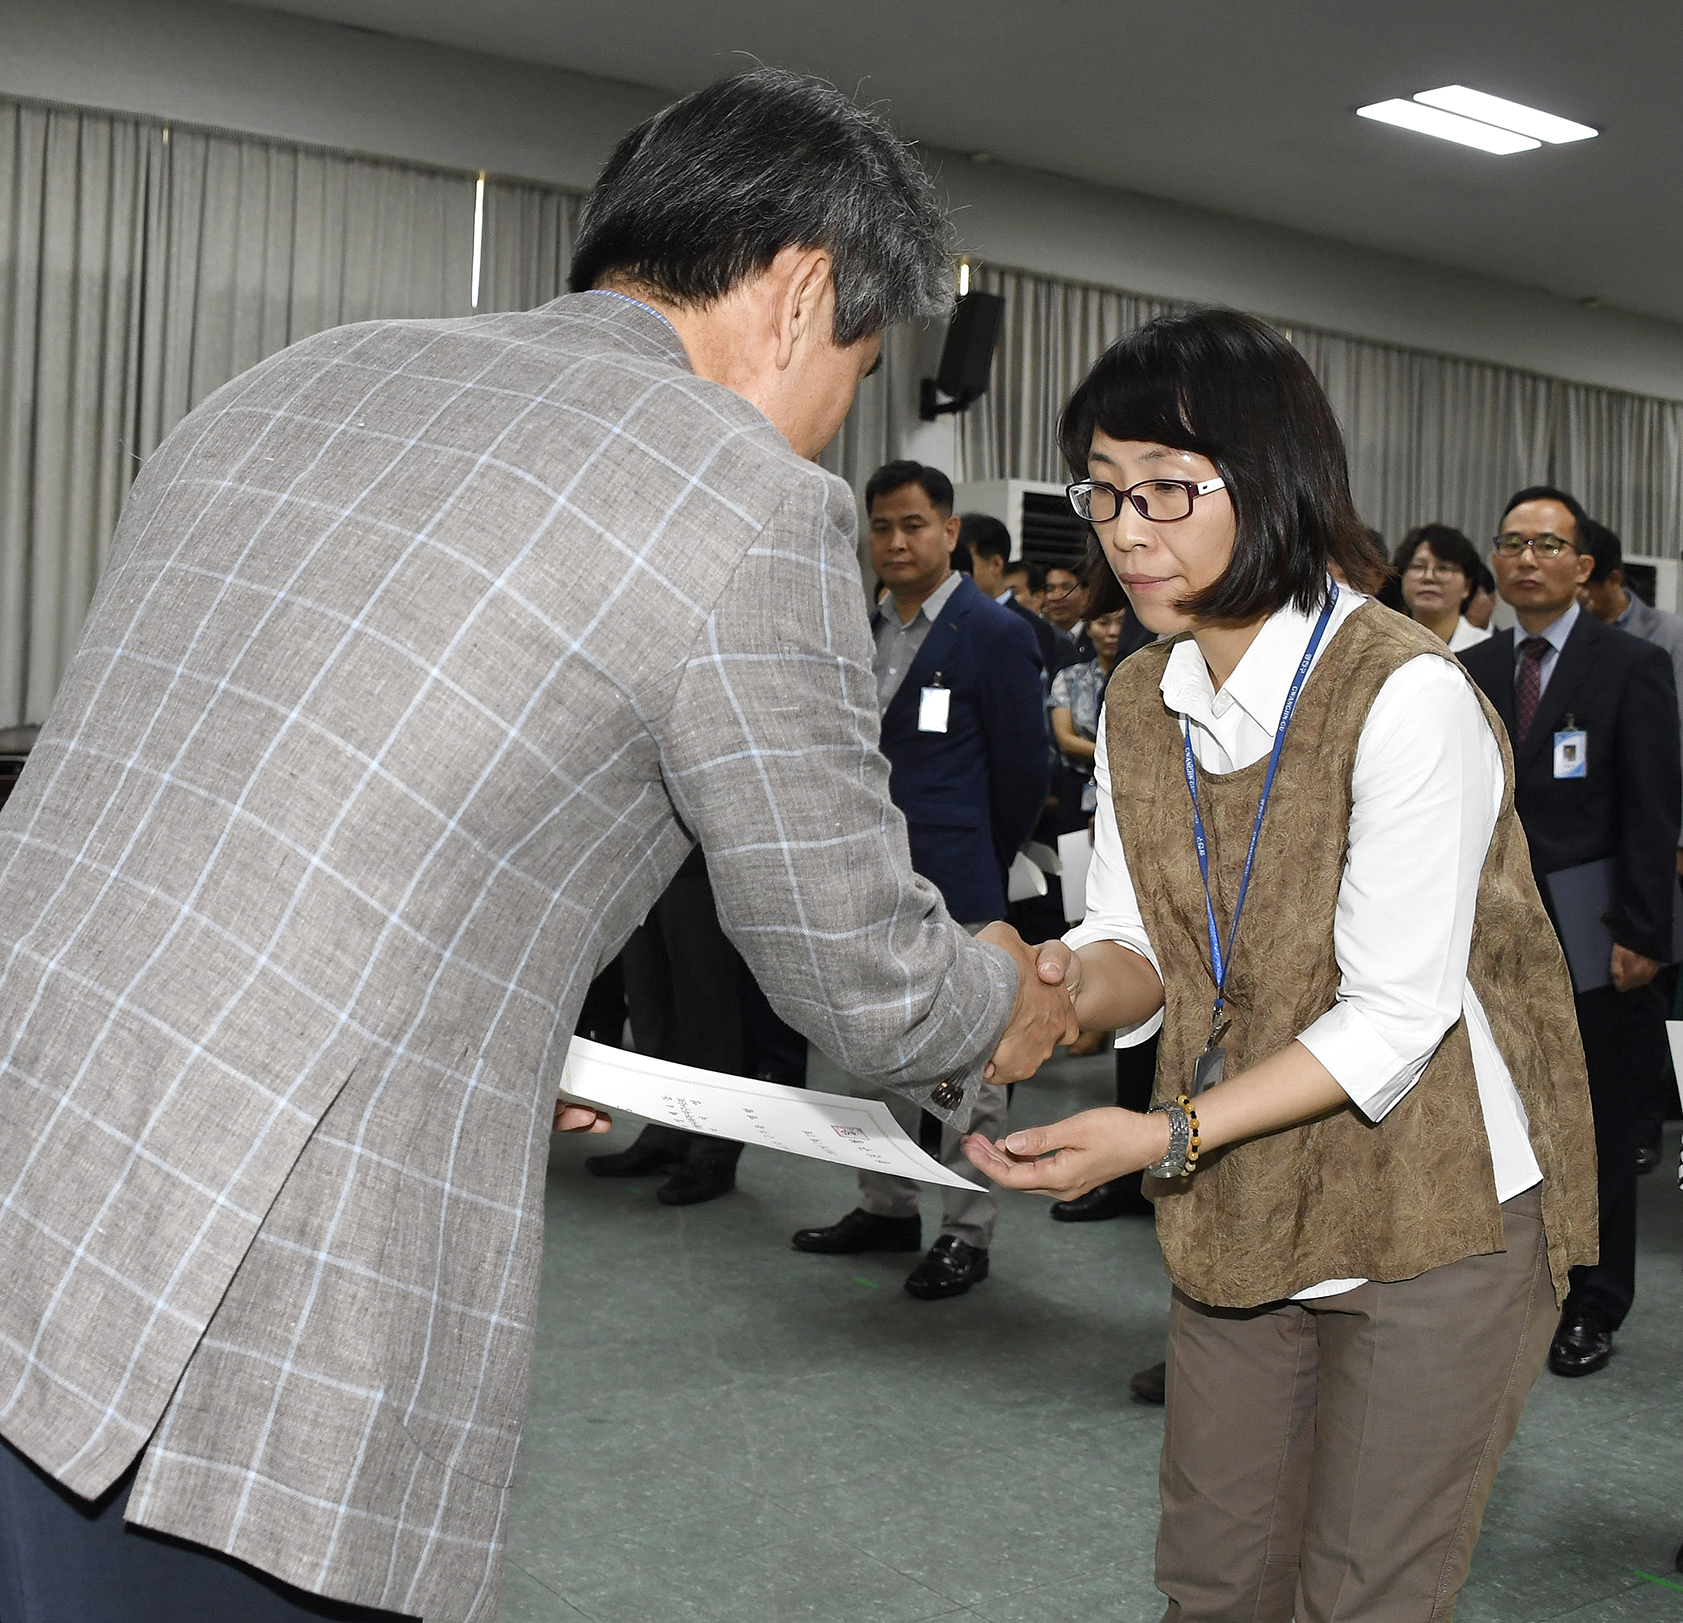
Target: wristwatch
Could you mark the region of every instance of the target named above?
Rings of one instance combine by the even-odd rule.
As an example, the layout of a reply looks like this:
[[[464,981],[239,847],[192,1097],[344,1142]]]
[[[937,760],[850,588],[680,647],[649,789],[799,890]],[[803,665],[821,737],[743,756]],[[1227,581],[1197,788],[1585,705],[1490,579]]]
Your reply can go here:
[[[1145,1169],[1146,1176],[1162,1179],[1185,1177],[1190,1170],[1188,1154],[1192,1139],[1192,1130],[1187,1111],[1178,1100],[1168,1100],[1150,1107],[1148,1113],[1165,1113],[1169,1118],[1170,1140],[1168,1151],[1161,1161]]]

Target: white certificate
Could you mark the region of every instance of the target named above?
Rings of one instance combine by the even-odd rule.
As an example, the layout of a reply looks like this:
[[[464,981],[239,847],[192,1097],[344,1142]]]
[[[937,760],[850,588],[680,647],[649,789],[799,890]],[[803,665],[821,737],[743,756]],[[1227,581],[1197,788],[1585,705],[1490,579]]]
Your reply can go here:
[[[883,1103],[789,1087],[668,1062],[574,1036],[561,1081],[561,1092],[612,1109],[619,1109],[672,1126],[850,1166],[956,1188],[975,1189],[980,1186],[943,1167],[911,1141]]]

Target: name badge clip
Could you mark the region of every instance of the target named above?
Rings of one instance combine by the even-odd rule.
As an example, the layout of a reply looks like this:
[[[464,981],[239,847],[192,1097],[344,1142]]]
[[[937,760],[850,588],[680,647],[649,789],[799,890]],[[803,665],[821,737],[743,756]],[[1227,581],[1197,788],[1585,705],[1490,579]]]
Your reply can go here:
[[[1575,719],[1570,712],[1564,718],[1565,726],[1553,734],[1553,775],[1555,779],[1584,779],[1587,774],[1587,732],[1575,725]]]
[[[930,685],[921,689],[918,716],[918,728],[919,732],[944,733],[948,732],[951,692],[942,682],[942,673],[937,671]]]

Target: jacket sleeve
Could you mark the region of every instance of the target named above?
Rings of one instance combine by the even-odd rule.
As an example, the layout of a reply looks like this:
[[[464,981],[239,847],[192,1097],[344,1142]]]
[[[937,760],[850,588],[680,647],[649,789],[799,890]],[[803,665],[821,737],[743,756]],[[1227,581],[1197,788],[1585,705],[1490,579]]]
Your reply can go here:
[[[650,723],[675,811],[706,852],[721,923],[778,1013],[853,1073],[883,1082],[926,1105],[935,1084],[959,1076],[965,1085],[962,1105],[934,1113],[967,1122],[985,1064],[1003,1031],[1016,996],[1016,969],[1003,951],[975,941],[949,917],[935,888],[912,871],[903,817],[888,798],[888,764],[878,749],[879,723],[867,620],[853,542],[854,500],[845,486],[814,468],[794,485],[715,603],[682,666],[670,709]]]
[[[1016,620],[996,617],[978,648],[978,701],[989,775],[990,822],[996,854],[1005,869],[1035,827],[1045,803],[1050,765],[1045,702],[1038,647],[1031,627]]]
[[[1620,945],[1664,963],[1670,959],[1679,831],[1679,804],[1683,791],[1677,698],[1671,663],[1664,649],[1641,642],[1622,696],[1617,725],[1615,762],[1619,850],[1612,910],[1613,937]]]

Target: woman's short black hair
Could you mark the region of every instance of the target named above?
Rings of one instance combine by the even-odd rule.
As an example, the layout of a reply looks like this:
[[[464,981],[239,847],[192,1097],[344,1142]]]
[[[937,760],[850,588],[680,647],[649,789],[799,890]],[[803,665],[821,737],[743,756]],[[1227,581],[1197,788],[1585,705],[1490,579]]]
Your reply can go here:
[[[1450,526],[1438,523],[1430,523],[1410,530],[1396,549],[1391,561],[1391,567],[1399,577],[1406,572],[1416,553],[1422,546],[1426,546],[1439,562],[1458,567],[1465,577],[1466,587],[1461,604],[1463,612],[1475,593],[1482,564],[1478,551],[1464,533]]]
[[[1232,561],[1219,579],[1180,605],[1183,612],[1207,621],[1244,623],[1293,603],[1309,613],[1325,602],[1328,570],[1335,570],[1357,590],[1373,591],[1384,573],[1383,556],[1356,512],[1350,492],[1344,440],[1325,394],[1304,358],[1273,327],[1234,310],[1207,308],[1161,318],[1117,341],[1095,364],[1066,407],[1060,422],[1060,447],[1075,479],[1088,477],[1088,455],[1095,428],[1113,439],[1147,441],[1204,455],[1224,478],[1237,518]],[[1101,614],[1121,605],[1125,596],[1095,537],[1088,554],[1089,613]]]

